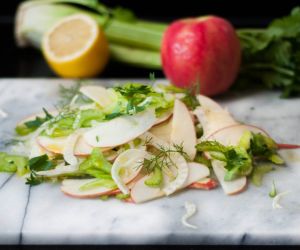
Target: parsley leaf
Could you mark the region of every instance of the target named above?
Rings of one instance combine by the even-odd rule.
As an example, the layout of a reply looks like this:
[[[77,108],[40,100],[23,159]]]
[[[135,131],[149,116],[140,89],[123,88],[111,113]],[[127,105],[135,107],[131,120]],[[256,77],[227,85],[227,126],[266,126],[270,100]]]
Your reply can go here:
[[[35,119],[35,120],[28,121],[24,123],[25,126],[30,129],[34,129],[34,130],[38,128],[45,122],[53,118],[53,117],[44,107],[43,110],[44,114],[45,112],[45,117],[42,118],[37,116]]]
[[[26,184],[32,186],[38,185],[42,183],[44,181],[43,178],[44,177],[38,176],[37,175],[33,170],[30,175],[31,176],[26,179]]]
[[[282,90],[282,97],[300,96],[300,31],[300,8],[298,7],[293,9],[290,15],[285,17],[276,19],[265,29],[239,29],[238,34],[242,47],[242,63],[240,73],[236,82],[235,86],[239,88],[249,87],[253,88],[253,83],[258,83],[260,86],[271,89],[278,89]]]
[[[50,160],[47,154],[43,154],[45,155],[38,156],[30,159],[28,165],[29,163],[29,169],[33,171],[44,171],[49,170],[55,168],[55,164]]]
[[[196,145],[196,147],[198,152],[210,152],[211,158],[225,162],[225,168],[228,170],[226,174],[224,179],[227,181],[233,180],[239,177],[249,175],[251,172],[253,167],[252,164],[252,160],[250,156],[244,148],[236,146],[237,147],[231,146],[227,146],[227,147],[216,141],[204,141]]]

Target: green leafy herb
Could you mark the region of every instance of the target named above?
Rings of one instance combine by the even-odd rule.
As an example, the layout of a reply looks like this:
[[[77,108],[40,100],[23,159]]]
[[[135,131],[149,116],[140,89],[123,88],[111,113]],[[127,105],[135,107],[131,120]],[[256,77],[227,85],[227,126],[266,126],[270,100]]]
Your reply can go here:
[[[276,143],[270,138],[266,136],[259,133],[256,134],[247,130],[242,136],[237,146],[225,146],[220,143],[216,141],[204,141],[196,145],[197,151],[198,151],[197,156],[200,153],[209,152],[211,157],[216,160],[225,162],[225,168],[228,170],[226,174],[224,179],[227,181],[233,180],[239,177],[244,176],[249,176],[252,172],[252,180],[255,185],[260,185],[262,179],[262,175],[270,171],[270,167],[266,167],[256,166],[258,161],[264,161],[268,160],[276,164],[282,164],[283,160],[278,156],[276,151],[277,147]],[[203,159],[198,156],[200,158],[198,160],[203,162]]]
[[[166,100],[164,93],[159,93],[154,90],[150,85],[146,85],[137,83],[128,83],[124,85],[118,86],[113,88],[116,92],[120,94],[123,99],[123,103],[125,104],[125,107],[121,107],[116,111],[110,114],[106,114],[106,119],[111,119],[123,115],[132,115],[145,110],[149,107],[155,107],[156,115],[159,116],[172,108],[174,100]]]
[[[227,181],[233,180],[237,178],[242,176],[246,176],[250,174],[252,170],[252,160],[250,156],[245,149],[241,147],[237,147],[229,146],[227,147],[215,141],[205,141],[196,145],[196,147],[198,152],[210,152],[211,158],[225,162],[225,168],[228,170],[226,174],[224,179]]]
[[[28,121],[23,124],[17,126],[15,130],[16,130],[17,134],[21,135],[23,136],[31,133],[41,126],[41,125],[47,121],[51,120],[54,117],[44,108],[43,107],[43,111],[45,115],[44,117],[40,117],[38,116],[33,120]]]
[[[54,117],[50,114],[49,113],[45,108],[43,108],[44,114],[45,112],[45,117],[43,118],[37,116],[35,119],[35,120],[28,121],[23,124],[27,127],[27,128],[32,129],[34,130],[38,128],[45,122],[53,118]]]
[[[274,163],[277,164],[283,164],[284,162],[277,153],[277,145],[271,138],[261,134],[262,133],[251,133],[250,144],[250,151],[253,156],[262,160],[269,160]]]
[[[30,159],[28,163],[29,165],[29,169],[33,171],[45,171],[50,170],[55,168],[55,164],[50,160],[47,154],[43,154],[45,155],[38,156]]]
[[[269,195],[272,199],[273,198],[277,195],[277,191],[274,180],[273,180],[272,184],[272,188],[270,192],[269,191]]]
[[[44,178],[40,176],[39,176],[34,172],[36,171],[32,171],[29,178],[26,179],[26,184],[32,186],[38,185],[42,183],[43,181],[44,183]]]
[[[238,35],[240,39],[242,47],[242,56],[243,54],[241,70],[237,82],[237,86],[241,88],[249,86],[253,89],[253,83],[258,83],[267,88],[274,89],[282,89],[282,97],[288,97],[300,94],[300,16],[300,7],[296,7],[292,11],[290,15],[285,17],[274,20],[266,29],[242,29],[238,30]]]

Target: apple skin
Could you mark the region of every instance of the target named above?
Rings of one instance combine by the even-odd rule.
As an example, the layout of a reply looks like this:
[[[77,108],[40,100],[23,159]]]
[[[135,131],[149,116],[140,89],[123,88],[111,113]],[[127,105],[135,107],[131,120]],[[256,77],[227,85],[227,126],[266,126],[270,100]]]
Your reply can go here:
[[[185,88],[190,88],[198,82],[200,83],[200,93],[203,95],[211,96],[223,93],[232,85],[238,73],[241,60],[241,49],[239,40],[233,26],[225,19],[215,16],[205,16],[207,17],[182,19],[174,22],[167,28],[164,34],[162,42],[161,57],[164,72],[171,82],[178,87]]]

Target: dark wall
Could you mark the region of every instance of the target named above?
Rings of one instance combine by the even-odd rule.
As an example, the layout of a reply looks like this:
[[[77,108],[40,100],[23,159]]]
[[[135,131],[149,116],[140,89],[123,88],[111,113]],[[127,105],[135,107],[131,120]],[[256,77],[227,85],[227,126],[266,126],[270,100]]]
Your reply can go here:
[[[129,0],[125,1],[117,0],[102,0],[103,3],[112,7],[120,5],[132,9],[136,14],[140,18],[163,21],[171,21],[178,18],[211,14],[219,15],[228,19],[237,27],[261,27],[267,25],[268,22],[274,18],[288,14],[293,7],[300,4],[300,2],[295,0],[274,1],[262,0],[230,0],[175,0]],[[13,20],[17,5],[22,1],[14,0],[9,0],[2,3],[0,9],[0,29],[1,33],[0,46],[0,52],[2,59],[0,62],[0,77],[24,77],[47,76],[54,76],[45,63],[39,52],[32,49],[19,49],[15,46],[13,34]],[[103,77],[148,77],[149,70],[138,69],[131,67],[116,65],[112,64],[104,73]],[[161,71],[157,71],[157,76],[163,76]]]

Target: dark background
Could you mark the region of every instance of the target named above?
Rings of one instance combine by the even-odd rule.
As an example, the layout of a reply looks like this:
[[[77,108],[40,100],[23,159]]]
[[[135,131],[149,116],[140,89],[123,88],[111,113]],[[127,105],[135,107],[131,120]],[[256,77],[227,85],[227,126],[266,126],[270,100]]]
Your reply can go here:
[[[274,1],[262,0],[239,1],[227,0],[184,0],[170,1],[144,0],[130,0],[126,1],[116,0],[103,0],[102,2],[111,7],[117,6],[121,6],[129,8],[133,10],[139,18],[169,22],[179,18],[191,16],[199,16],[209,14],[215,14],[227,18],[233,23],[235,27],[265,27],[273,18],[287,15],[293,7],[300,4],[300,2],[295,0]],[[0,53],[1,57],[0,64],[0,77],[55,77],[44,61],[39,51],[31,48],[20,49],[15,46],[13,31],[14,21],[14,16],[17,6],[22,1],[14,0],[1,1],[0,12]],[[104,72],[101,76],[103,78],[111,78],[134,77],[139,78],[148,77],[149,70],[135,68],[114,63],[110,63]],[[162,77],[163,73],[159,71],[155,71],[157,77]]]

